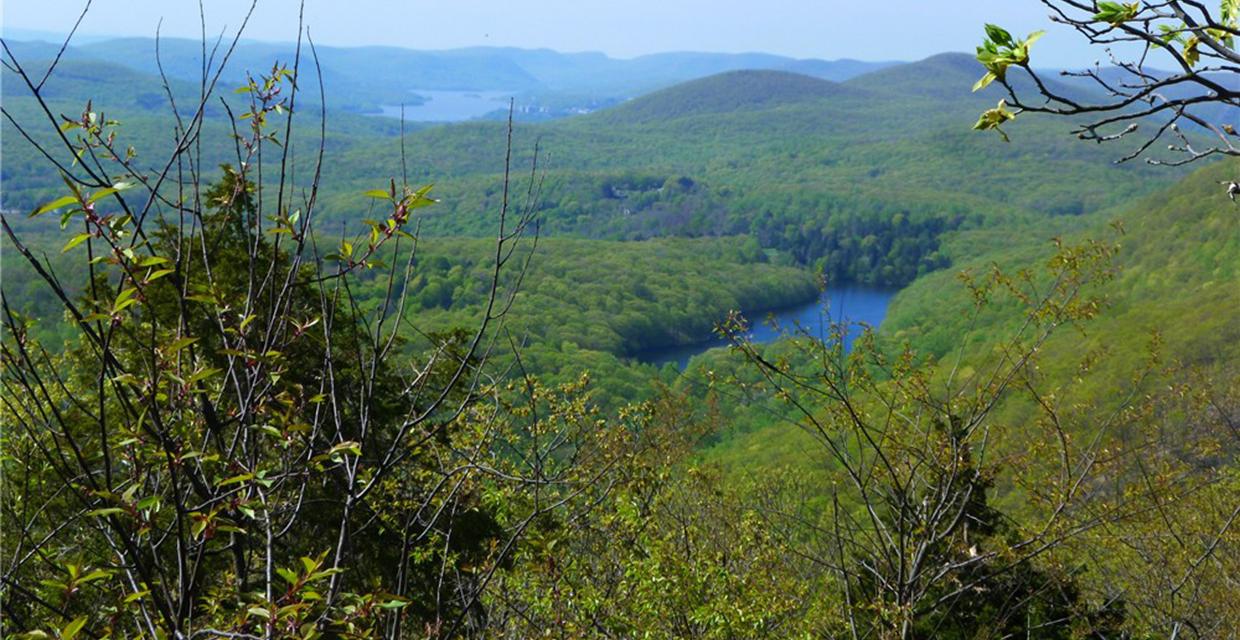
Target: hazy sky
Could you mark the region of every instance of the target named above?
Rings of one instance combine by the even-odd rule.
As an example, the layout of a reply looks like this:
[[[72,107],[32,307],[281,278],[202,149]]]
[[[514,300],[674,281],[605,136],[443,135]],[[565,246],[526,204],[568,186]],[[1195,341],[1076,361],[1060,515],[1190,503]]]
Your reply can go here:
[[[336,45],[383,44],[419,49],[439,49],[479,45],[545,47],[565,51],[601,51],[620,58],[662,51],[761,51],[801,57],[912,60],[945,51],[970,51],[980,41],[983,22],[993,21],[1021,34],[1050,26],[1045,8],[1036,0],[423,0],[306,0],[306,20],[317,43]],[[198,0],[96,0],[79,33],[91,35],[153,35],[161,17],[166,35],[197,37],[199,31]],[[2,0],[5,28],[66,32],[84,5],[84,0]],[[285,41],[295,39],[297,2],[292,0],[261,0],[245,34],[251,39]],[[1078,65],[1096,58],[1072,33],[1053,29],[1038,46],[1038,61],[1045,65]],[[205,0],[209,33],[238,26],[251,0]]]

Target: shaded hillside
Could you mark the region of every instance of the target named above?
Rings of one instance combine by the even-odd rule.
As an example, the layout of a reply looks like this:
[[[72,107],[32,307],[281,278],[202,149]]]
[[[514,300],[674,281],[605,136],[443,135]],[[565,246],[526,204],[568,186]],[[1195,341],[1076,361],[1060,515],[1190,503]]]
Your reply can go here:
[[[1171,353],[1189,362],[1223,361],[1240,356],[1240,323],[1233,311],[1240,308],[1240,212],[1218,185],[1219,180],[1234,180],[1240,162],[1230,160],[1200,169],[1182,181],[1120,209],[1112,218],[1122,225],[1117,279],[1105,288],[1110,305],[1082,341],[1081,336],[1067,337],[1055,346],[1065,358],[1085,346],[1109,343],[1116,350],[1135,349],[1155,330],[1163,332]],[[964,340],[981,344],[1004,326],[1004,314],[996,312],[987,316],[981,326],[970,332],[957,310],[968,303],[968,292],[953,280],[955,273],[941,273],[917,282],[895,298],[884,331],[895,340],[910,340],[935,357],[949,354]],[[1053,231],[1030,234],[1013,247],[989,253],[959,266],[982,270],[993,262],[1010,269],[1031,264],[1049,253]],[[1108,239],[1116,234],[1099,224],[1068,237]]]
[[[926,98],[959,100],[969,97],[972,86],[983,71],[973,56],[962,53],[943,53],[913,63],[893,66],[848,80],[847,85],[891,94],[914,95]]]
[[[834,97],[850,92],[839,84],[805,75],[782,71],[744,70],[724,73],[684,83],[647,95],[606,111],[602,115],[611,121],[635,124],[698,115],[776,108],[783,105]]]
[[[78,115],[88,99],[98,108],[117,113],[131,112],[146,113],[168,109],[168,91],[184,102],[180,107],[182,111],[186,111],[194,97],[200,93],[198,84],[170,77],[167,85],[156,75],[141,72],[120,64],[90,57],[72,56],[61,60],[40,91],[46,100],[78,110],[72,115]],[[56,53],[40,47],[21,47],[18,56],[23,68],[36,84],[41,80]],[[20,109],[30,95],[25,85],[13,70],[6,68],[0,73],[0,88],[6,99],[6,103]],[[211,114],[221,113],[217,103],[208,106]]]

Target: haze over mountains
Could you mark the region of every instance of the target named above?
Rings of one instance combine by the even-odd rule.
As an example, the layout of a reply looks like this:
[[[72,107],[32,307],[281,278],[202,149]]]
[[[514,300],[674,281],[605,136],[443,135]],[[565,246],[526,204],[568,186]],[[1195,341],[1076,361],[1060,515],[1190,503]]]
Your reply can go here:
[[[422,51],[390,47],[316,47],[327,91],[336,107],[361,112],[374,112],[384,105],[419,102],[418,91],[500,91],[510,93],[519,103],[546,105],[559,115],[611,104],[679,82],[733,70],[750,69],[784,70],[840,82],[895,63],[842,60],[797,59],[762,53],[740,54],[685,52],[660,53],[629,59],[612,58],[600,53],[562,53],[551,50],[483,47],[438,51]],[[155,76],[163,69],[170,79],[196,82],[202,73],[203,43],[190,39],[164,38],[157,43],[154,38],[116,38],[80,43],[67,49],[64,60],[106,62]],[[224,77],[236,83],[246,72],[263,73],[275,59],[291,65],[296,56],[296,44],[240,41]],[[60,44],[35,40],[6,40],[17,56],[29,59],[52,59]],[[312,64],[309,47],[303,46],[305,64]]]
[[[687,81],[733,71],[780,71],[841,83],[866,75],[870,86],[899,86],[903,92],[925,97],[964,98],[963,86],[940,80],[940,72],[973,74],[977,67],[971,56],[946,56],[928,76],[906,63],[890,61],[799,59],[764,53],[666,52],[619,60],[597,52],[565,53],[551,50],[502,47],[475,47],[447,50],[417,50],[393,47],[318,47],[316,51],[330,108],[346,112],[394,115],[401,104],[414,107],[427,101],[432,92],[458,92],[471,99],[484,92],[498,97],[491,110],[475,110],[493,119],[505,118],[507,97],[515,99],[517,120],[539,121],[590,112]],[[213,63],[223,57],[230,41],[208,42],[179,38],[79,38],[64,52],[57,84],[71,82],[74,77],[97,77],[105,73],[116,78],[111,87],[138,88],[118,95],[150,110],[163,105],[162,73],[177,92],[193,95],[202,74],[204,55]],[[240,40],[220,78],[226,87],[242,84],[247,73],[259,76],[268,71],[275,60],[290,66],[297,58],[297,44]],[[4,40],[18,59],[32,65],[32,71],[42,71],[59,50],[62,43],[46,34],[18,30]],[[1074,97],[1096,92],[1100,88],[1089,80],[1066,77],[1058,89]],[[303,43],[301,57],[306,66],[315,65],[309,46]],[[1100,75],[1109,82],[1117,82],[1119,70],[1103,68]],[[317,90],[301,94],[303,104],[318,102]],[[418,120],[414,109],[409,119]],[[891,74],[873,75],[887,69]]]

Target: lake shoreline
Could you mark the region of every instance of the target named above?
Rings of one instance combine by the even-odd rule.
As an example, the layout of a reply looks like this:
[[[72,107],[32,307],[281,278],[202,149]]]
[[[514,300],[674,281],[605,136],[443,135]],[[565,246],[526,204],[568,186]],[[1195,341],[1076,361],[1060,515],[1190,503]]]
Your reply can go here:
[[[750,337],[755,343],[766,344],[785,336],[799,327],[823,338],[829,335],[829,325],[841,322],[852,324],[861,323],[877,329],[885,318],[890,302],[901,288],[850,284],[831,287],[810,301],[777,308],[742,312],[750,322]],[[712,349],[729,346],[728,339],[716,336],[695,342],[645,349],[625,355],[625,359],[660,367],[675,362],[682,371],[692,357]],[[850,328],[846,341],[846,348],[858,332]],[[771,318],[776,326],[771,327]]]

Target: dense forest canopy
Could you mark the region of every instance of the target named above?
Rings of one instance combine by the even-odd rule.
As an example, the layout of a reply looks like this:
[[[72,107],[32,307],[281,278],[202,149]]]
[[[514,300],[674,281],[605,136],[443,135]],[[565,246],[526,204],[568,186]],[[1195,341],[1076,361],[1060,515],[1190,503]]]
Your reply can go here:
[[[1009,638],[1235,638],[1240,625],[1240,320],[1240,228],[1235,35],[1240,35],[1240,3],[1045,1],[1052,23],[1111,53],[1109,65],[1049,75],[1037,60],[1047,41],[980,24],[977,56],[949,53],[910,63],[804,60],[764,54],[662,54],[632,58],[484,47],[443,52],[318,46],[300,21],[291,44],[256,43],[236,28],[214,43],[166,38],[4,42],[0,382],[0,636],[7,638]],[[900,287],[881,325],[784,326],[784,338],[760,343],[750,329],[768,312],[810,302],[843,283]],[[373,113],[398,101],[415,107],[437,90],[511,92],[511,108],[457,125],[405,122]],[[646,349],[696,344],[713,333],[730,344],[659,369],[633,358]]]

